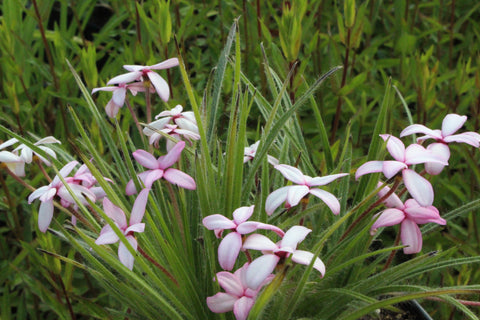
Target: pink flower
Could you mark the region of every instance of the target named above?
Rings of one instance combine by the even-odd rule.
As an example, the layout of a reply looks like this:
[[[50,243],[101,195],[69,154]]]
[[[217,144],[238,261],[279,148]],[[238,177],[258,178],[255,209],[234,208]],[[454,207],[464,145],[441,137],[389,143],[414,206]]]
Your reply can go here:
[[[103,203],[105,214],[112,219],[115,224],[125,236],[128,241],[134,249],[136,251],[138,247],[137,241],[133,235],[134,232],[144,232],[145,224],[140,221],[143,219],[148,198],[149,189],[143,189],[139,194],[134,203],[128,225],[125,214],[119,207],[114,205],[108,198],[104,198]],[[119,238],[111,226],[107,224],[102,229],[99,236],[95,242],[98,245],[118,243]],[[118,248],[118,256],[121,263],[131,270],[133,269],[134,257],[123,243],[121,241]]]
[[[216,277],[220,285],[226,292],[220,292],[213,296],[207,298],[207,305],[212,312],[217,313],[223,313],[233,310],[236,320],[246,320],[251,309],[254,304],[256,297],[262,286],[266,284],[273,279],[274,275],[268,275],[263,283],[255,290],[250,289],[246,284],[246,271],[249,266],[247,262],[243,267],[232,273],[224,271],[217,273]]]
[[[150,189],[153,183],[157,180],[163,178],[171,183],[186,189],[192,190],[196,189],[196,185],[194,179],[187,174],[177,169],[170,168],[173,164],[177,162],[185,145],[185,141],[180,141],[165,155],[160,157],[157,159],[151,154],[144,150],[139,149],[133,153],[134,158],[143,166],[149,169],[151,169],[138,174],[138,178],[142,181],[146,188]],[[126,194],[129,195],[135,194],[137,191],[133,180],[131,180],[127,183],[126,190]]]
[[[38,219],[38,224],[40,231],[45,232],[50,224],[53,216],[53,208],[54,210],[53,198],[57,195],[61,198],[61,202],[70,204],[75,202],[74,198],[70,194],[65,186],[57,174],[49,185],[41,187],[37,189],[29,195],[28,200],[29,204],[37,198],[41,201]],[[95,195],[86,187],[76,184],[68,184],[77,198],[84,204],[88,204],[88,203],[85,197],[89,198],[91,201],[95,201]],[[63,167],[59,172],[59,176],[66,177],[78,163],[77,161],[72,161]]]
[[[388,180],[393,177],[398,173],[402,172],[403,179],[405,186],[413,198],[419,203],[424,206],[428,206],[432,204],[434,199],[434,192],[430,182],[408,167],[412,165],[429,162],[438,163],[445,165],[449,164],[442,158],[421,146],[417,144],[412,144],[406,148],[401,140],[393,136],[386,134],[380,136],[387,142],[387,149],[396,161],[369,161],[358,168],[356,172],[356,179],[363,175],[376,172],[382,172]]]
[[[160,75],[153,71],[154,70],[168,69],[173,67],[178,66],[179,62],[177,58],[172,58],[151,66],[131,65],[125,65],[123,66],[126,70],[130,72],[117,76],[108,81],[107,85],[114,84],[119,84],[142,80],[146,77],[150,80],[157,93],[163,101],[167,102],[169,98],[170,92],[169,87],[167,83]]]
[[[248,268],[246,274],[246,282],[248,287],[252,289],[257,289],[273,271],[279,262],[286,259],[291,256],[292,261],[305,265],[309,265],[314,257],[313,253],[306,251],[296,249],[297,245],[312,231],[304,226],[292,226],[285,234],[282,240],[275,244],[268,238],[259,234],[250,235],[244,242],[243,247],[245,249],[261,250],[263,255],[252,262]],[[317,257],[315,260],[313,267],[321,273],[322,277],[325,273],[325,264]]]
[[[108,116],[112,118],[115,118],[120,108],[124,106],[127,90],[128,89],[135,96],[139,92],[145,92],[146,90],[145,86],[139,82],[129,84],[125,83],[118,83],[118,86],[114,86],[95,88],[92,90],[92,94],[98,91],[113,91],[112,99],[106,104],[105,110]],[[155,90],[151,87],[150,91],[152,92]]]
[[[256,155],[256,154],[260,141],[255,142],[255,143],[244,149],[244,163],[253,160]],[[279,164],[279,161],[275,158],[269,155],[267,155],[267,159],[270,164],[275,166]]]
[[[433,139],[437,142],[431,144],[426,148],[429,150],[439,158],[443,159],[446,162],[448,162],[450,155],[448,144],[453,142],[466,143],[477,148],[480,146],[480,134],[473,132],[466,132],[458,134],[454,134],[457,130],[461,128],[467,119],[467,117],[456,114],[448,114],[443,121],[441,130],[433,130],[419,124],[410,125],[401,132],[400,137],[420,133],[425,135],[416,139],[419,143],[428,139]],[[428,173],[434,175],[438,174],[443,170],[444,165],[437,163],[425,162],[425,168]]]
[[[205,227],[210,230],[215,230],[215,235],[219,238],[225,229],[230,229],[232,232],[225,236],[218,248],[218,257],[220,266],[225,270],[232,270],[242,246],[242,235],[250,233],[258,229],[271,230],[283,237],[284,233],[281,229],[275,226],[253,221],[246,221],[252,216],[254,209],[253,205],[249,207],[240,207],[233,212],[233,221],[219,214],[216,214],[205,217],[202,222]]]
[[[265,209],[268,215],[272,214],[278,206],[285,202],[285,207],[288,208],[295,206],[299,203],[302,198],[309,194],[312,194],[322,200],[331,209],[334,214],[338,214],[340,211],[340,204],[337,198],[333,194],[315,187],[325,185],[341,177],[348,175],[347,173],[343,173],[321,177],[312,177],[304,175],[302,173],[299,169],[285,164],[275,165],[275,169],[279,170],[285,178],[296,184],[296,185],[283,187],[273,192],[267,197],[266,202]]]
[[[409,199],[403,204],[396,194],[391,194],[384,202],[389,207],[375,216],[376,220],[372,226],[370,231],[371,235],[375,234],[378,228],[383,227],[401,224],[400,233],[402,244],[408,246],[403,249],[405,254],[412,254],[420,252],[422,248],[422,234],[417,224],[424,224],[430,222],[445,225],[446,221],[440,217],[439,211],[433,206],[421,206],[415,199]],[[390,190],[385,186],[379,194],[380,197],[384,195]]]
[[[11,171],[17,176],[21,177],[25,176],[25,172],[24,168],[25,164],[21,157],[9,151],[5,151],[4,150],[0,151],[0,163],[2,163],[7,166],[7,168]]]

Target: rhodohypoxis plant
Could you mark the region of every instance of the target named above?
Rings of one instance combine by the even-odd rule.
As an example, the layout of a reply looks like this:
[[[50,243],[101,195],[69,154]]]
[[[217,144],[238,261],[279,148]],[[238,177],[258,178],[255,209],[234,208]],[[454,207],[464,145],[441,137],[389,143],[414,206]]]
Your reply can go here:
[[[277,243],[275,243],[265,236],[258,234],[253,234],[248,237],[243,244],[243,248],[262,251],[263,255],[253,261],[249,266],[246,272],[246,283],[248,287],[255,290],[259,288],[268,276],[274,271],[276,266],[282,261],[289,258],[294,262],[305,265],[309,265],[315,255],[310,252],[296,249],[298,244],[303,241],[312,230],[302,226],[293,226],[287,231],[282,239]],[[320,272],[323,277],[325,273],[325,264],[316,256],[313,267]]]
[[[427,149],[434,153],[438,158],[448,162],[450,155],[450,150],[448,146],[451,142],[465,143],[477,148],[480,146],[480,134],[473,132],[466,132],[457,134],[453,134],[463,126],[467,119],[467,116],[461,116],[457,114],[448,114],[443,120],[441,129],[432,130],[423,125],[419,124],[410,125],[400,133],[400,137],[402,137],[413,134],[424,134],[424,136],[416,138],[419,143],[434,138],[435,142],[428,145]],[[426,172],[433,175],[439,174],[443,170],[444,165],[440,163],[428,162],[425,165]]]
[[[108,198],[104,198],[103,203],[104,212],[108,217],[112,219],[115,224],[121,231],[135,251],[138,249],[138,244],[134,234],[144,232],[145,224],[141,222],[145,213],[146,205],[148,199],[149,189],[143,189],[138,195],[133,206],[128,224],[127,222],[125,213],[118,207],[113,204]],[[107,223],[102,229],[99,236],[95,242],[97,245],[112,244],[118,242],[119,238],[111,226]],[[118,249],[118,255],[119,259],[128,269],[133,270],[134,257],[122,241],[121,240]]]
[[[50,224],[53,216],[54,206],[53,200],[55,196],[59,196],[62,204],[68,206],[76,201],[74,199],[59,177],[59,175],[64,178],[67,177],[78,163],[77,161],[72,161],[65,165],[54,178],[50,184],[37,189],[29,195],[28,200],[29,204],[38,198],[41,202],[39,210],[38,225],[40,231],[45,232]],[[69,184],[69,185],[69,186],[77,198],[84,204],[88,204],[86,197],[90,199],[92,202],[96,200],[92,191],[85,187],[75,183]]]
[[[186,189],[192,190],[196,189],[196,185],[194,179],[187,174],[177,169],[170,167],[177,162],[185,145],[185,141],[179,141],[166,155],[161,156],[157,159],[150,153],[144,150],[138,150],[133,153],[134,158],[136,159],[138,163],[147,168],[151,169],[138,174],[138,177],[142,182],[146,188],[150,189],[153,183],[157,180],[162,178],[173,184]],[[126,191],[127,195],[131,195],[137,192],[134,182],[131,179],[126,186]]]
[[[311,194],[321,199],[331,210],[334,214],[338,214],[340,211],[340,204],[337,198],[329,192],[315,187],[325,185],[337,179],[348,175],[347,173],[343,173],[313,178],[304,174],[298,169],[289,165],[283,164],[275,165],[275,169],[281,172],[284,177],[297,185],[286,186],[276,190],[269,195],[266,201],[265,209],[268,215],[271,215],[284,201],[286,209],[296,206],[306,195]]]
[[[381,161],[371,161],[367,162],[358,168],[355,175],[356,179],[363,175],[378,172],[382,172],[388,180],[401,172],[405,186],[413,198],[419,203],[424,206],[432,205],[434,198],[434,192],[432,186],[429,181],[410,168],[412,165],[430,162],[437,163],[444,165],[449,165],[443,158],[433,153],[422,146],[417,144],[408,145],[407,149],[401,140],[393,136],[386,134],[381,134],[382,139],[387,142],[387,149],[395,160]]]
[[[407,246],[403,250],[405,254],[413,254],[421,251],[423,242],[421,231],[417,224],[434,223],[442,225],[446,224],[445,219],[441,218],[438,209],[433,206],[421,206],[415,199],[407,199],[404,204],[394,192],[383,201],[388,208],[374,216],[375,221],[370,230],[371,235],[375,234],[378,228],[400,224],[400,237],[402,244]],[[388,193],[391,188],[385,187],[378,193],[379,197],[382,197]]]
[[[254,206],[248,207],[240,207],[233,212],[233,221],[221,215],[217,214],[208,216],[203,219],[203,225],[210,230],[214,230],[217,238],[221,237],[224,230],[231,230],[231,232],[223,238],[218,248],[218,258],[220,266],[225,270],[232,270],[242,246],[243,241],[242,239],[243,235],[253,232],[258,229],[271,230],[283,238],[284,232],[279,228],[272,225],[254,221],[247,221],[252,215],[254,210]]]
[[[249,313],[255,302],[256,297],[263,286],[269,282],[275,276],[271,275],[267,276],[261,285],[255,290],[248,287],[246,281],[246,274],[249,264],[247,263],[240,268],[236,270],[233,274],[229,272],[224,271],[216,273],[216,278],[219,284],[226,292],[220,292],[213,296],[207,298],[207,305],[212,312],[219,313],[223,313],[231,311],[234,313],[236,320],[243,320],[247,319]]]

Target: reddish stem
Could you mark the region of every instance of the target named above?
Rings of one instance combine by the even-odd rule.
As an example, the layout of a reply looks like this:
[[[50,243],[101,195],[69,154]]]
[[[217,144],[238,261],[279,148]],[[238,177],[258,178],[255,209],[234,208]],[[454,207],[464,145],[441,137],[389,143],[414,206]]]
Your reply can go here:
[[[150,256],[139,246],[138,249],[137,247],[139,253],[143,256],[150,262],[154,265],[169,278],[173,282],[178,286],[178,283],[171,273],[170,273],[162,266]]]

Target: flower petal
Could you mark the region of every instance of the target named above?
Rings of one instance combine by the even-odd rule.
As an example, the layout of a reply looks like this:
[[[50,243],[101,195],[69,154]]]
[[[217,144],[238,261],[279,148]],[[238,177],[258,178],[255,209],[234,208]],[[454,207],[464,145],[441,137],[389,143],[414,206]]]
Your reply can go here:
[[[218,258],[220,266],[225,270],[229,271],[233,269],[234,266],[239,253],[242,246],[242,238],[240,234],[236,232],[232,232],[225,236],[221,242],[218,248]]]
[[[302,264],[308,266],[311,262],[313,258],[314,254],[310,252],[301,250],[296,250],[292,255],[292,260],[296,263]],[[317,270],[321,273],[322,277],[325,275],[325,271],[326,269],[324,264],[317,256],[314,263],[313,268]]]
[[[146,188],[140,192],[135,201],[132,210],[129,222],[130,226],[141,223],[141,219],[142,220],[144,215],[150,189]]]
[[[125,265],[128,269],[132,270],[133,268],[134,261],[134,257],[123,243],[124,242],[120,242],[118,250],[118,254],[120,262]],[[131,244],[135,251],[137,250],[138,245],[136,240],[133,236],[128,235],[126,238],[130,244]]]
[[[158,74],[156,72],[150,71],[151,72],[147,72],[147,77],[148,76],[157,93],[164,102],[166,102],[169,100],[170,90],[167,82]]]
[[[125,214],[122,209],[114,205],[108,198],[104,198],[103,202],[103,206],[105,214],[109,217],[115,222],[116,222],[121,229],[123,229],[127,227],[127,223],[126,219]]]
[[[299,185],[305,184],[305,179],[303,174],[299,169],[289,165],[284,164],[280,164],[273,167],[276,169],[281,172],[284,177],[289,180],[295,183],[296,184],[301,184]]]
[[[238,225],[246,221],[250,218],[253,213],[254,209],[255,206],[253,205],[251,206],[246,206],[238,208],[232,213],[235,223]]]
[[[132,154],[138,163],[145,167],[149,169],[159,169],[159,165],[157,159],[150,153],[144,150],[140,149],[138,149]]]
[[[405,219],[405,215],[403,211],[399,209],[393,208],[389,208],[374,216],[375,219],[378,215],[378,217],[372,226],[371,225],[370,234],[373,236],[376,232],[377,229],[381,227],[392,226],[400,223]]]
[[[233,309],[233,310],[236,320],[246,320],[250,311],[254,304],[255,300],[249,297],[245,296],[243,296],[235,302]]]
[[[411,196],[422,206],[427,206],[432,205],[434,198],[434,193],[433,188],[429,181],[424,178],[414,171],[410,169],[402,170],[404,183]]]
[[[403,209],[404,205],[400,198],[394,193],[391,194],[391,195],[386,198],[383,202],[388,208],[394,208]],[[377,195],[380,198],[384,197],[391,189],[390,187],[386,186],[380,190]],[[384,184],[383,183],[378,181],[377,188]]]
[[[184,141],[180,141],[164,156],[160,157],[158,161],[160,164],[160,168],[164,169],[168,168],[178,161],[183,150],[185,146],[185,142]]]
[[[387,142],[387,149],[394,159],[398,161],[403,162],[405,161],[405,147],[402,141],[398,138],[394,136],[387,134],[381,134],[380,136],[383,140]]]
[[[281,241],[281,250],[293,253],[297,247],[298,243],[302,242],[305,238],[312,230],[307,228],[303,226],[293,226],[286,232],[282,240]]]
[[[265,210],[268,215],[272,215],[272,214],[281,204],[287,200],[288,188],[289,190],[290,186],[286,186],[276,190],[271,193],[267,198],[265,204]]]
[[[312,187],[315,186],[319,186],[328,184],[333,181],[339,178],[350,175],[347,173],[339,173],[341,174],[327,175],[329,176],[317,177],[313,178],[308,182],[308,186]]]
[[[96,240],[95,243],[98,245],[111,244],[116,243],[119,239],[119,238],[110,225],[105,225],[102,229],[99,236]]]
[[[196,184],[193,178],[187,174],[177,169],[171,168],[169,168],[164,171],[163,178],[173,184],[175,184],[182,188],[190,190],[195,190],[196,188]]]
[[[455,135],[450,135],[443,140],[447,143],[455,142],[460,143],[465,143],[473,146],[477,148],[480,146],[480,136],[478,133],[474,132],[467,132]]]
[[[309,189],[311,194],[319,198],[323,201],[325,202],[325,203],[335,215],[339,214],[340,212],[340,204],[338,200],[334,195],[327,191],[316,188]]]
[[[49,226],[53,217],[53,213],[54,209],[53,200],[49,200],[47,201],[41,202],[38,214],[38,226],[40,231],[44,233],[45,233]]]
[[[220,286],[224,289],[226,293],[237,296],[242,296],[244,292],[244,289],[240,278],[235,274],[229,273],[231,272],[221,271],[216,274],[216,277]]]
[[[405,163],[398,161],[383,161],[383,170],[382,170],[386,178],[389,179],[393,177],[400,171],[409,167]]]
[[[446,144],[442,143],[433,143],[429,145],[428,144],[427,150],[431,152],[434,156],[435,157],[444,161],[445,161],[447,164],[450,157],[450,150],[448,146]],[[426,162],[425,165],[425,169],[429,174],[433,175],[437,175],[442,172],[445,165],[440,163],[434,162]]]
[[[368,161],[362,165],[358,168],[355,174],[355,178],[357,181],[359,177],[366,174],[373,173],[382,172],[383,170],[383,162],[385,161]]]
[[[166,69],[174,67],[179,65],[179,61],[178,58],[171,58],[164,61],[154,65],[149,66],[148,68],[154,70]]]
[[[420,252],[422,248],[422,235],[420,230],[417,224],[411,220],[407,219],[402,222],[401,227],[401,240],[403,245],[408,245],[403,250],[405,254],[412,254]]]
[[[236,227],[237,226],[234,222],[220,214],[213,214],[215,215],[210,215],[206,217],[202,220],[203,225],[208,229],[210,230],[221,229],[231,229]]]
[[[273,271],[278,263],[280,258],[273,254],[268,254],[261,256],[253,261],[248,267],[246,273],[246,283],[249,288],[256,290]]]
[[[443,120],[442,125],[442,129],[441,129],[443,137],[446,137],[451,135],[463,126],[467,119],[467,116],[461,116],[457,114],[448,114]]]
[[[111,79],[107,82],[107,85],[118,84],[124,83],[128,83],[140,79],[142,75],[142,72],[138,71],[133,71],[135,72],[130,72],[120,75],[117,76]]]
[[[125,101],[126,93],[126,88],[124,87],[119,87],[118,89],[113,92],[112,99],[115,104],[119,106],[123,106]]]
[[[432,138],[441,139],[442,137],[440,133],[441,132],[435,131],[433,130],[428,128],[423,125],[418,124],[414,124],[407,127],[400,133],[400,137],[403,137],[408,135],[421,133],[426,135],[430,138]]]
[[[275,226],[268,224],[263,223],[254,221],[248,221],[239,225],[236,229],[238,233],[243,234],[247,234],[252,232],[258,229],[269,230],[273,231],[279,235],[281,237],[285,236],[284,235],[284,231],[279,228]]]
[[[287,198],[286,203],[286,207],[290,208],[296,206],[301,200],[304,197],[309,193],[310,189],[308,186],[300,185],[291,185],[293,186],[288,186]]]
[[[224,313],[233,310],[234,304],[238,299],[238,297],[222,292],[220,292],[215,295],[207,298],[206,300],[208,308],[213,312],[216,313]]]
[[[270,240],[270,239],[263,235],[257,234],[252,234],[244,241],[243,246],[244,249],[249,249],[263,251],[272,251],[278,249],[278,246]]]
[[[405,163],[408,165],[423,163],[429,162],[440,163],[444,165],[448,165],[448,161],[445,160],[444,156],[432,152],[426,149],[422,146],[417,144],[412,144],[407,148],[406,153],[406,159]]]

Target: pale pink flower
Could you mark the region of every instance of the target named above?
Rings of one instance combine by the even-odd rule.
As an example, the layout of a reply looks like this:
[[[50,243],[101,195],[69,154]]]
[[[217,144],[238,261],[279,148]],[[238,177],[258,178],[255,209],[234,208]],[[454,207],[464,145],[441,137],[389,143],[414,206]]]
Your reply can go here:
[[[17,176],[21,177],[25,176],[25,172],[24,168],[25,164],[21,157],[9,151],[5,151],[4,150],[0,151],[0,163],[2,163],[7,166],[7,168],[11,171]]]
[[[24,144],[19,144],[11,153],[20,157],[18,162],[13,160],[18,160],[7,153],[3,153],[0,157],[0,162],[9,163],[8,168],[12,171],[18,176],[25,176],[25,164],[30,164],[33,160],[34,155],[38,157],[45,165],[49,166],[51,165],[50,161],[39,154]],[[33,144],[41,149],[50,156],[56,160],[56,155],[54,151],[50,148],[46,146],[46,144],[61,143],[60,141],[56,139],[52,136],[44,137]],[[15,137],[6,141],[0,145],[0,150],[13,145],[19,141]]]
[[[140,149],[134,152],[133,155],[137,162],[150,170],[145,171],[139,174],[138,177],[143,183],[146,188],[150,189],[153,183],[157,180],[162,178],[173,184],[175,184],[183,188],[191,190],[196,190],[196,185],[194,179],[187,174],[177,169],[170,167],[177,162],[185,145],[185,141],[179,141],[166,155],[160,156],[157,160],[154,156],[148,152]],[[137,191],[133,180],[131,180],[127,183],[126,190],[126,194],[129,195],[135,194]]]
[[[259,234],[252,234],[244,241],[243,248],[248,249],[258,250],[262,251],[263,255],[253,261],[248,268],[246,274],[246,282],[248,287],[257,290],[270,273],[271,274],[279,262],[283,261],[291,256],[292,261],[304,265],[309,265],[315,255],[310,252],[296,249],[297,245],[312,231],[304,226],[292,226],[285,234],[282,240],[277,243],[272,242],[269,238]],[[325,264],[317,257],[314,262],[313,267],[320,272],[323,278],[325,272]]]
[[[403,245],[408,246],[403,249],[405,254],[412,254],[420,252],[422,248],[422,235],[418,224],[435,223],[442,225],[446,225],[446,221],[440,217],[438,209],[433,206],[421,206],[415,199],[409,199],[403,204],[396,194],[391,194],[384,202],[388,208],[374,216],[376,220],[370,230],[370,234],[374,235],[378,228],[400,224],[400,237]],[[390,189],[385,186],[377,196],[381,197],[387,193]]]
[[[117,76],[108,81],[107,85],[115,84],[128,83],[134,81],[142,81],[146,76],[150,80],[157,93],[163,101],[167,102],[169,98],[170,92],[168,84],[160,75],[152,70],[158,70],[171,68],[179,65],[179,62],[177,58],[171,58],[160,63],[153,65],[149,66],[133,65],[124,65],[123,68],[130,72]]]
[[[109,101],[105,107],[105,110],[108,116],[114,119],[118,113],[119,109],[124,106],[126,97],[127,90],[129,90],[134,97],[139,92],[145,92],[146,89],[143,83],[139,82],[129,84],[125,83],[120,83],[116,86],[111,86],[95,88],[92,90],[92,94],[98,91],[109,91],[113,92],[112,98]],[[153,87],[149,91],[154,92]]]
[[[276,190],[269,195],[266,200],[265,209],[268,215],[270,215],[284,202],[287,209],[297,205],[306,195],[311,194],[321,199],[331,209],[334,214],[338,214],[340,211],[340,204],[337,198],[329,192],[315,187],[325,185],[341,177],[347,176],[347,173],[343,173],[313,178],[302,173],[299,169],[285,164],[275,165],[275,169],[279,170],[285,178],[297,185],[286,186]]]
[[[246,320],[251,309],[255,302],[256,297],[262,287],[273,279],[274,275],[268,275],[264,281],[259,286],[256,290],[250,289],[246,283],[246,271],[249,266],[247,262],[244,266],[232,273],[224,271],[217,273],[216,277],[220,286],[226,291],[224,292],[220,292],[213,296],[207,298],[207,305],[212,312],[217,313],[222,313],[232,311],[234,313],[236,320]]]
[[[118,207],[113,204],[108,198],[104,198],[103,203],[105,214],[112,219],[115,224],[125,236],[130,245],[137,251],[138,245],[137,241],[133,234],[135,232],[139,233],[144,232],[145,224],[141,222],[144,216],[149,190],[144,188],[139,194],[136,199],[131,212],[129,223],[127,224],[125,213]],[[118,243],[119,238],[111,226],[107,223],[102,229],[99,236],[95,242],[98,245]],[[130,252],[123,242],[120,242],[118,249],[118,256],[121,263],[131,270],[133,269],[134,257]]]
[[[175,139],[179,140],[183,137],[189,142],[191,143],[191,140],[200,140],[200,135],[192,131],[184,129],[180,129],[177,125],[166,124],[164,128],[159,130],[160,131],[175,138]],[[159,142],[163,135],[159,133],[149,129],[152,132],[145,133],[145,127],[144,132],[149,138],[149,144],[154,145],[158,148]],[[166,145],[166,150],[169,151],[175,146],[175,142],[169,139],[165,139],[167,140]]]
[[[453,142],[464,143],[471,145],[477,148],[480,146],[480,134],[473,132],[466,132],[458,134],[453,134],[463,126],[468,117],[464,116],[461,116],[457,114],[448,114],[443,120],[441,130],[433,130],[419,124],[410,125],[401,132],[400,137],[402,137],[413,134],[424,134],[424,136],[417,138],[417,142],[422,142],[428,139],[433,139],[437,141],[426,147],[429,150],[438,157],[448,162],[450,155],[450,151],[448,145]],[[443,170],[444,166],[443,164],[431,162],[425,163],[425,168],[428,173],[434,175],[438,174]]]
[[[280,228],[272,225],[254,221],[246,221],[252,216],[254,209],[253,205],[249,207],[240,207],[233,212],[233,221],[219,214],[216,214],[205,217],[202,222],[205,227],[210,230],[214,230],[217,238],[221,237],[224,230],[232,230],[229,234],[223,238],[218,248],[218,257],[220,266],[225,270],[232,270],[242,246],[242,235],[247,234],[259,229],[272,230],[280,236],[283,237],[284,233]]]
[[[256,155],[256,154],[260,141],[258,141],[248,147],[245,147],[244,152],[244,163],[253,160]],[[274,158],[273,156],[267,155],[267,161],[272,165],[278,165],[279,163],[278,159]]]
[[[400,172],[402,173],[403,179],[405,186],[413,198],[417,200],[422,206],[428,206],[432,204],[434,199],[434,192],[431,183],[413,170],[408,168],[412,165],[429,162],[438,163],[444,165],[449,164],[442,158],[421,146],[417,144],[410,145],[406,148],[401,140],[393,136],[386,134],[380,136],[387,142],[387,149],[396,161],[371,161],[367,162],[358,168],[356,172],[356,179],[363,175],[378,172],[382,172],[388,180]]]
[[[197,123],[193,111],[183,111],[183,107],[180,105],[176,105],[173,109],[160,112],[159,114],[155,116],[156,120],[148,125],[158,130],[164,129],[167,124],[173,124],[178,126],[178,128],[186,130],[199,134]],[[154,131],[148,128],[144,128],[144,134],[149,135],[150,131]]]
[[[33,201],[38,198],[41,202],[39,210],[38,223],[40,231],[45,232],[50,224],[53,216],[53,212],[54,208],[53,199],[56,195],[60,197],[61,203],[68,204],[75,203],[74,199],[60,179],[57,174],[49,185],[41,187],[37,189],[29,195],[28,200],[29,205]],[[95,195],[86,187],[76,184],[69,184],[69,186],[72,190],[75,196],[84,204],[88,204],[87,197],[91,201],[95,201]],[[77,161],[71,161],[59,171],[59,175],[65,179],[78,163]]]

